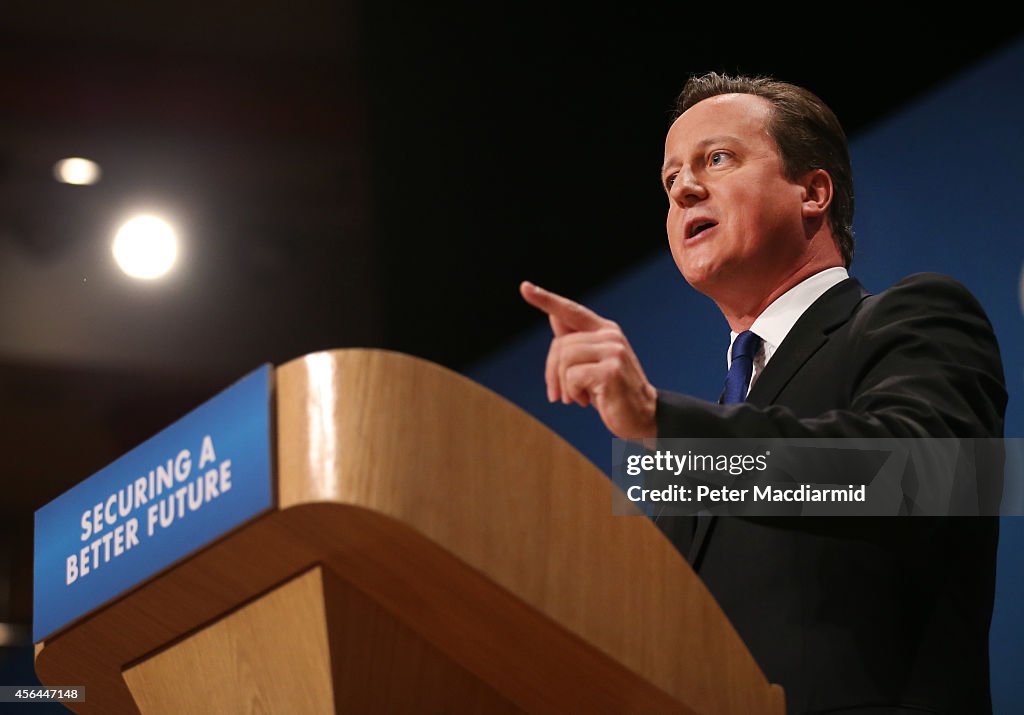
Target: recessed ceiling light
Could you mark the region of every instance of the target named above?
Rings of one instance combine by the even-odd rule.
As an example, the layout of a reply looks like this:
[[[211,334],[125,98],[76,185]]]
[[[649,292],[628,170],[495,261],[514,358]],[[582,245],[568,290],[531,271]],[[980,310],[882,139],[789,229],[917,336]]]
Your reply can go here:
[[[112,251],[118,265],[126,274],[134,278],[149,280],[158,278],[166,274],[174,264],[177,254],[177,239],[173,228],[161,218],[151,215],[139,215],[125,222],[118,231],[113,242]]]
[[[78,185],[90,185],[96,183],[101,177],[101,169],[97,163],[83,157],[70,157],[59,160],[54,166],[54,174],[56,179],[63,183]]]

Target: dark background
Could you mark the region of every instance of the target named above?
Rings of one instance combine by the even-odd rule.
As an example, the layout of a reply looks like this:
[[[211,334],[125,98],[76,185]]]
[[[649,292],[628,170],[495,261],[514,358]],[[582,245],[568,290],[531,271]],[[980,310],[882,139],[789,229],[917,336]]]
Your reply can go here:
[[[656,177],[673,100],[687,74],[712,70],[770,74],[809,87],[833,107],[852,138],[1022,36],[1020,25],[973,4],[967,14],[873,15],[863,9],[827,22],[804,5],[755,15],[691,4],[458,4],[192,1],[139,7],[106,0],[88,3],[5,3],[0,39],[0,384],[0,446],[4,459],[0,525],[0,623],[27,625],[31,619],[31,514],[38,508],[257,365],[332,347],[371,346],[412,353],[464,371],[538,322],[517,295],[523,277],[577,297],[664,249],[664,200]],[[119,217],[140,207],[159,211],[176,223],[184,251],[168,280],[142,285],[114,269],[108,246]],[[99,161],[105,178],[92,187],[63,186],[52,179],[52,163],[73,154]]]

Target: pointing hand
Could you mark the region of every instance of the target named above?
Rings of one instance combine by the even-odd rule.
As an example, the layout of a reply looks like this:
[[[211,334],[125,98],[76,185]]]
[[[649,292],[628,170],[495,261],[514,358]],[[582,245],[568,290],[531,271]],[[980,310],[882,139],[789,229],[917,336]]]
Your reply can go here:
[[[656,436],[655,414],[657,395],[656,389],[649,383],[635,354],[618,324],[602,317],[580,304],[525,281],[519,287],[525,301],[548,314],[553,334],[545,369],[548,401],[575,402],[583,406],[594,405],[607,428],[618,437],[634,439]]]

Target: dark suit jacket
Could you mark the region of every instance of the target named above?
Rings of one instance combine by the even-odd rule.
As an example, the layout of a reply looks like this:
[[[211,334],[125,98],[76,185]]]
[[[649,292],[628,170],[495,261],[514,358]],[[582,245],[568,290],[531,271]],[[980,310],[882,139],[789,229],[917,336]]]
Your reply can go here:
[[[722,516],[701,519],[695,532],[693,517],[669,517],[656,522],[696,569],[771,681],[785,687],[789,714],[878,705],[904,705],[941,713],[991,713],[988,664],[988,632],[993,601],[998,520],[984,517],[790,517],[753,518]],[[961,284],[937,274],[916,274],[878,295],[868,295],[854,278],[834,286],[804,313],[757,379],[744,405],[717,405],[683,395],[660,392],[657,409],[658,437],[1001,437],[1007,396],[997,342],[982,308]]]

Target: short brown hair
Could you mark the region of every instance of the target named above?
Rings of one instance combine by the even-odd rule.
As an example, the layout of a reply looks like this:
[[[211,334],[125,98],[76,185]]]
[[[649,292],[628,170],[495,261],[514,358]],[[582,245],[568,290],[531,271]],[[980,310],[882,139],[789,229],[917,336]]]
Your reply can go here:
[[[777,145],[787,179],[794,180],[813,169],[824,169],[833,181],[834,192],[828,215],[831,229],[846,266],[850,267],[854,252],[853,223],[854,199],[852,170],[845,134],[835,114],[822,100],[806,89],[768,77],[729,76],[713,72],[691,77],[686,83],[676,103],[675,118],[700,101],[715,96],[734,93],[749,94],[765,98],[772,106],[767,130]]]

